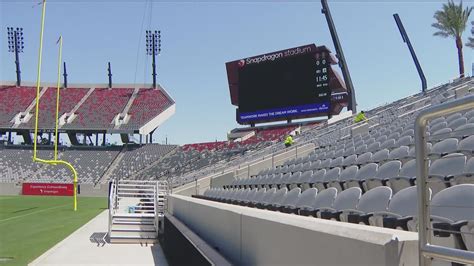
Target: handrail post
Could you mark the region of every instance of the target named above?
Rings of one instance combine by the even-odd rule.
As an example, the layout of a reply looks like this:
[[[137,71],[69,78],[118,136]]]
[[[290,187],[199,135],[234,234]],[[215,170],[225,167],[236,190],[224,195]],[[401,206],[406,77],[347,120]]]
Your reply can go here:
[[[426,148],[426,127],[429,120],[442,115],[447,115],[469,109],[474,109],[474,96],[469,96],[461,99],[449,102],[426,109],[420,112],[415,121],[415,139],[416,161],[416,176],[418,196],[418,216],[419,226],[418,230],[419,242],[419,265],[426,266],[431,264],[430,258],[436,258],[461,263],[474,263],[474,253],[452,248],[431,245],[431,235],[428,228],[428,224],[430,220],[428,204],[428,196],[426,182],[426,178],[428,171]]]

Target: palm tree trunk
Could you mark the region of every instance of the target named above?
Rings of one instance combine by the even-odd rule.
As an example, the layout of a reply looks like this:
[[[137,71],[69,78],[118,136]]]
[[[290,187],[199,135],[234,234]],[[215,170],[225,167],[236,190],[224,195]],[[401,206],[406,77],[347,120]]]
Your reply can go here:
[[[462,40],[460,36],[457,36],[456,39],[456,45],[458,52],[459,70],[460,78],[462,78],[465,76],[464,73],[465,72],[464,68],[464,64],[463,51],[462,52],[463,45]]]

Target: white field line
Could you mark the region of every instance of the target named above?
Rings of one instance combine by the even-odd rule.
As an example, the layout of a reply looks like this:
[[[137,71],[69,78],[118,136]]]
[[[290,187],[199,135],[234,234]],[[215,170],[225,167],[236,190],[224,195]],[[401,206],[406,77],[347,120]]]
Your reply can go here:
[[[64,207],[70,205],[69,202],[68,204],[60,205],[61,206],[56,206],[44,209],[29,213],[12,217],[1,220],[0,219],[0,223],[15,219],[25,217],[33,214],[40,213],[45,211],[59,208]]]

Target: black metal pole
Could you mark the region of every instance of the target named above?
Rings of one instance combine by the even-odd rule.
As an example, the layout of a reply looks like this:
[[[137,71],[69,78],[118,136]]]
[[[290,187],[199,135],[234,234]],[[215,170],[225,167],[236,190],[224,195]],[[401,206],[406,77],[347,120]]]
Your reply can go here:
[[[156,34],[152,34],[152,60],[153,78],[153,88],[156,88],[156,72],[155,55],[155,49],[156,45],[155,41],[156,39]]]
[[[401,35],[403,40],[407,45],[409,49],[410,53],[415,64],[416,68],[421,80],[422,86],[422,92],[425,93],[427,89],[427,83],[425,75],[414,50],[401,20],[398,14],[394,14],[393,16],[394,18]]]
[[[109,88],[112,88],[112,80],[111,65],[109,61],[108,63],[108,75],[109,81],[108,79],[109,83]]]
[[[16,68],[17,80],[17,86],[20,86],[21,84],[21,74],[20,67],[19,56],[17,40],[17,31],[14,31],[14,41],[15,59]]]
[[[352,81],[342,48],[337,33],[328,5],[327,0],[321,0],[322,8],[322,12],[325,16],[336,51],[336,55],[339,61],[339,65],[342,71],[343,76],[346,87],[349,95],[351,99],[348,105],[348,109],[351,110],[354,115],[357,111],[357,107],[355,92]]]
[[[66,62],[63,62],[63,66],[64,70],[63,72],[64,82],[64,88],[67,88],[67,75],[68,77],[66,66]]]

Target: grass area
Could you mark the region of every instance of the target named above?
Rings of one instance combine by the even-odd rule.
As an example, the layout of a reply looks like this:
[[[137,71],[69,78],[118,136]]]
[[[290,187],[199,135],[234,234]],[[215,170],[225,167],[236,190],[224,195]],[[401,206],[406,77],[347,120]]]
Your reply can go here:
[[[73,200],[72,197],[21,196],[0,196],[0,265],[26,265],[69,235],[105,209],[107,208],[107,198],[82,197],[78,198],[78,210],[74,213],[72,204]],[[9,261],[5,258],[13,258]]]

